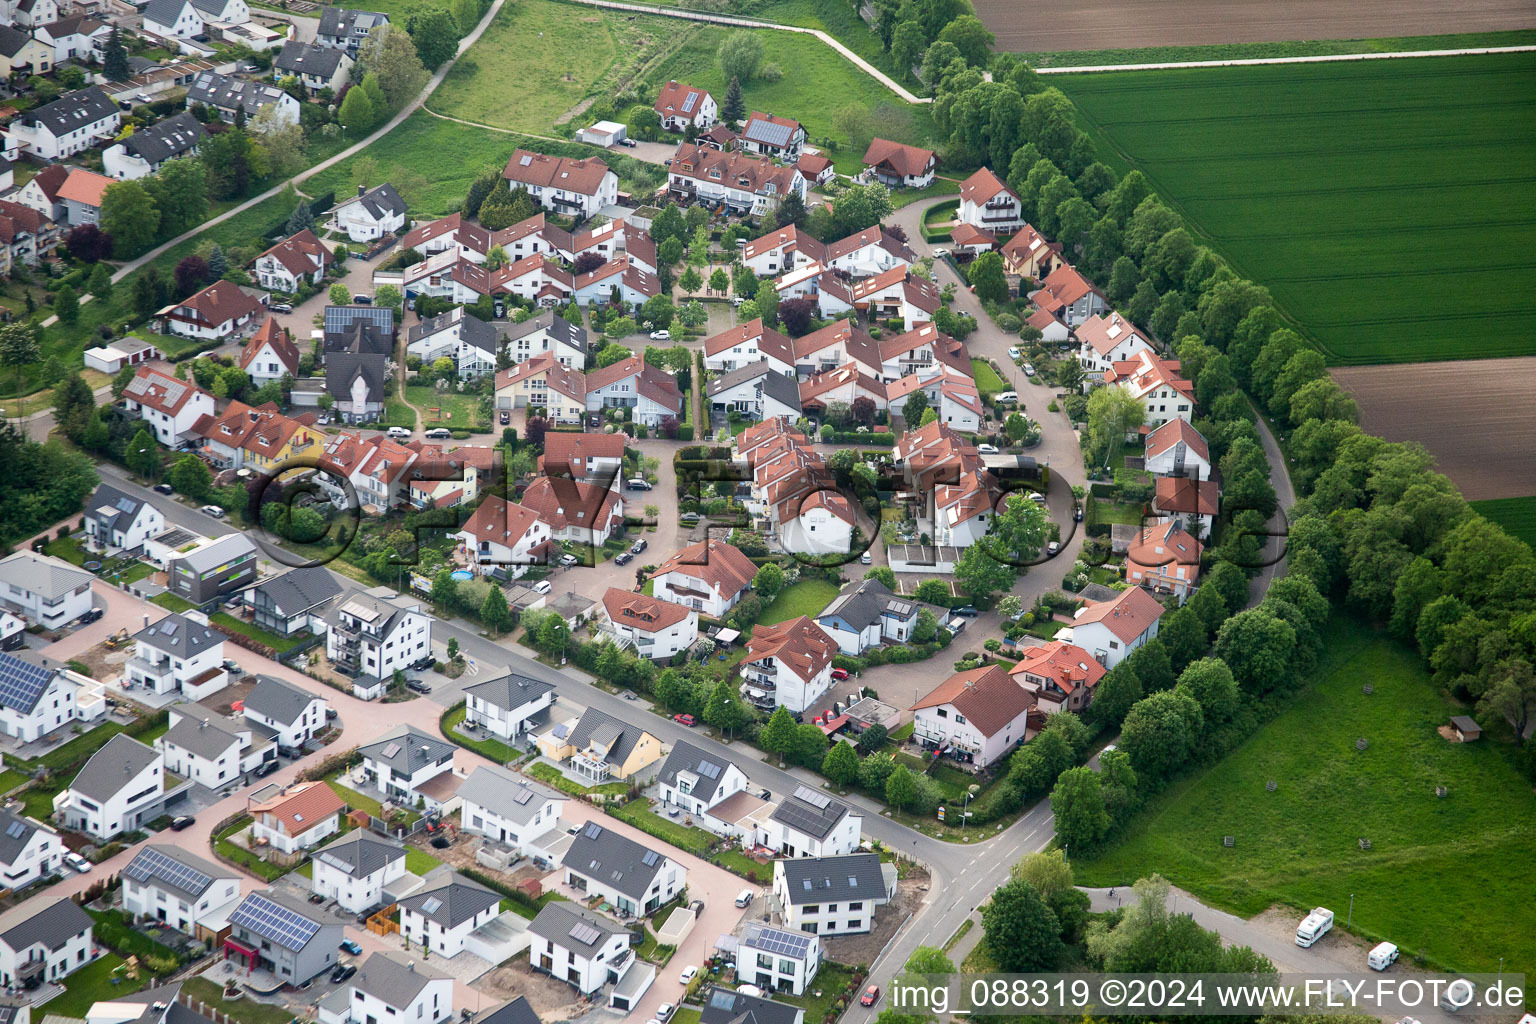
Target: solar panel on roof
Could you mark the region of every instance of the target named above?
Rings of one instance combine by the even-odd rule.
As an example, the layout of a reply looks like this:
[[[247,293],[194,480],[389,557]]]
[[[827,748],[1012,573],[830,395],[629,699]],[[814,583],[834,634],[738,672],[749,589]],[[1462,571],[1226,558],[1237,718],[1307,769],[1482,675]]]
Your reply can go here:
[[[7,827],[7,835],[13,838],[18,838],[26,832],[26,827],[21,821],[14,821]]]
[[[584,922],[577,922],[570,930],[570,936],[577,941],[585,945],[591,945],[601,937],[601,931],[591,924]]]
[[[794,794],[795,798],[810,804],[820,809],[825,809],[831,802],[830,797],[802,785],[797,787]]]
[[[319,930],[320,925],[258,893],[251,893],[236,909],[230,919],[232,924],[237,924],[294,952],[300,951]]]
[[[526,805],[532,798],[534,793],[529,789],[525,787],[518,790],[514,798],[515,802],[519,805]]]
[[[53,671],[7,654],[0,654],[0,705],[26,711],[31,711],[52,679]]]
[[[654,851],[647,851],[644,855],[641,862],[646,866],[653,866],[659,861],[659,855]]]
[[[698,98],[698,94],[694,92],[689,92],[686,97],[681,108],[683,113],[690,113]]]
[[[713,780],[718,778],[722,769],[720,766],[706,760],[701,760],[698,768],[699,774]]]
[[[401,751],[401,745],[397,742],[392,742],[383,750],[383,756],[387,758],[393,758]]]
[[[748,125],[746,135],[749,140],[769,145],[782,147],[787,144],[791,131],[788,126],[764,120],[753,119]]]
[[[595,840],[600,836],[602,831],[601,827],[594,823],[589,822],[584,830],[584,834],[586,838]]]
[[[125,871],[130,878],[142,882],[152,878],[159,878],[184,891],[201,894],[212,881],[211,877],[166,855],[160,851],[146,846],[134,859]]]

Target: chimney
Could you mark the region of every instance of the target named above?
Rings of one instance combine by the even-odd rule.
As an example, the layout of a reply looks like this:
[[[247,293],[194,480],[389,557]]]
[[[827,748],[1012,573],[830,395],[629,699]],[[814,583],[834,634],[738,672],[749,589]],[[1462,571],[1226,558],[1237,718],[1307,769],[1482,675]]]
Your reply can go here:
[[[415,966],[415,960],[410,960],[407,964],[408,970],[414,972]]]
[[[364,195],[366,190],[365,186],[360,183],[357,187],[357,195],[360,197]]]

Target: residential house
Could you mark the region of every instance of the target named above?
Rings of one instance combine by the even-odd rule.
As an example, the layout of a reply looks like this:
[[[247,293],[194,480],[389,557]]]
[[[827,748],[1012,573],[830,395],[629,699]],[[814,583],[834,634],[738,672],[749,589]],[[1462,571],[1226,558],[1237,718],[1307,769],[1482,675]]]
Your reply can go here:
[[[736,547],[723,540],[708,539],[682,548],[659,565],[649,577],[653,582],[653,594],[657,599],[689,607],[712,618],[723,618],[751,589],[757,570],[756,564]]]
[[[250,804],[249,811],[253,820],[252,833],[253,839],[266,842],[271,848],[290,855],[316,846],[339,829],[339,815],[345,806],[339,795],[324,782],[300,782],[286,788],[272,797]]]
[[[556,762],[569,760],[573,770],[596,783],[629,779],[659,760],[662,754],[661,741],[641,726],[621,721],[593,708],[588,708],[578,720],[559,723],[538,738],[539,753]]]
[[[554,353],[545,351],[511,368],[497,372],[495,383],[497,408],[504,410],[529,407],[545,409],[549,417],[560,423],[581,423],[585,417],[587,388],[585,375],[581,371],[567,368],[558,361]]]
[[[82,12],[39,26],[33,34],[37,40],[52,43],[55,66],[66,61],[75,60],[90,63],[103,59],[105,48],[111,36],[112,27],[103,20],[97,20]]]
[[[28,551],[19,551],[0,560],[0,606],[25,616],[29,621],[56,630],[93,608],[91,588],[95,575],[60,559]]]
[[[124,665],[123,683],[125,687],[142,686],[148,691],[161,696],[179,691],[190,701],[201,700],[228,685],[229,677],[223,663],[225,634],[211,628],[205,616],[198,612],[178,613],[172,612],[135,634],[135,653]]]
[[[327,616],[327,655],[334,667],[348,675],[379,682],[389,681],[396,671],[403,671],[415,663],[431,656],[431,633],[433,620],[413,598],[398,596],[388,587],[377,587],[344,596]]]
[[[331,254],[311,229],[307,228],[276,244],[257,257],[254,266],[257,279],[263,288],[286,293],[295,293],[303,282],[318,286],[332,260]]]
[[[837,643],[814,621],[804,615],[772,625],[754,624],[741,667],[743,697],[761,710],[770,711],[782,705],[795,715],[814,709],[830,685],[833,656],[837,653]]]
[[[35,29],[58,20],[60,13],[60,5],[54,0],[15,0],[1,9],[6,16],[4,21],[30,29]]]
[[[782,928],[760,922],[747,922],[737,940],[736,960],[738,979],[767,992],[803,995],[818,973],[822,958],[822,950],[819,936],[810,932]]]
[[[324,451],[324,464],[330,472],[347,480],[351,485],[357,501],[365,508],[383,511],[395,508],[405,501],[411,478],[410,473],[419,458],[418,450],[382,435],[366,437],[358,434],[343,433],[329,443]],[[319,482],[338,506],[344,506],[350,500],[345,489],[332,482],[330,477],[320,477]]]
[[[709,129],[718,119],[718,107],[714,98],[706,91],[674,80],[666,83],[661,89],[654,107],[661,120],[661,126],[664,130],[678,132]]]
[[[610,982],[617,983],[638,961],[629,944],[630,932],[611,919],[597,914],[576,903],[562,901],[546,904],[528,926],[530,965],[534,970],[567,981],[582,995],[590,996]]]
[[[742,991],[713,986],[706,993],[700,1024],[805,1024],[805,1011],[800,1007],[778,1002]]]
[[[538,354],[552,352],[561,365],[571,369],[580,369],[584,366],[589,344],[587,331],[578,325],[570,323],[552,310],[545,309],[535,314],[521,323],[514,323],[508,326],[502,339],[509,355],[515,363],[521,363]]]
[[[1203,436],[1186,419],[1177,417],[1168,420],[1146,435],[1144,450],[1144,469],[1157,477],[1174,477],[1200,481],[1211,480],[1212,466],[1208,444]]]
[[[1113,600],[1089,603],[1077,610],[1072,626],[1072,642],[1091,653],[1094,659],[1108,669],[1112,669],[1149,640],[1157,636],[1159,620],[1165,609],[1146,589],[1132,587],[1120,592]]]
[[[188,779],[211,790],[218,790],[235,783],[244,783],[246,774],[277,758],[277,749],[272,740],[255,731],[245,718],[231,720],[194,703],[180,703],[172,706],[169,712],[171,728],[155,741],[155,747],[164,755],[166,771]]]
[[[147,919],[161,923],[204,942],[210,942],[228,927],[229,916],[240,900],[242,875],[237,871],[211,862],[170,843],[150,843],[140,848],[121,874],[123,910],[135,919]]]
[[[668,191],[676,199],[684,203],[701,202],[710,205],[724,204],[733,214],[759,217],[775,208],[786,195],[795,194],[804,200],[807,186],[805,178],[793,165],[781,166],[764,157],[756,157],[737,151],[723,152],[705,145],[682,143],[678,148],[668,168],[669,176]]]
[[[6,611],[0,610],[0,651],[13,651],[23,648],[26,632],[26,624],[21,618]]]
[[[1145,425],[1157,428],[1172,419],[1192,420],[1195,411],[1194,384],[1180,376],[1180,363],[1175,360],[1164,360],[1151,351],[1141,351],[1131,359],[1113,364],[1103,375],[1104,383],[1119,386],[1140,400],[1146,411]]]
[[[308,740],[325,733],[328,707],[326,699],[283,680],[262,674],[256,676],[256,684],[244,699],[243,714],[247,723],[260,734],[273,740],[282,751],[299,751]]]
[[[1021,199],[992,171],[984,166],[961,183],[958,220],[995,236],[1020,230],[1024,225]]]
[[[18,202],[0,199],[0,271],[8,275],[16,265],[35,266],[40,257],[56,249],[62,228],[46,215]],[[35,178],[14,195],[19,197],[34,189]],[[50,200],[43,205],[52,206]]]
[[[92,551],[108,553],[136,553],[142,550],[145,541],[163,531],[165,524],[164,516],[156,506],[146,500],[134,497],[109,484],[100,484],[87,501],[82,523],[88,545]]]
[[[548,156],[517,148],[502,173],[510,188],[525,187],[537,204],[556,213],[572,215],[582,218],[591,216],[607,206],[616,204],[618,197],[618,176],[596,157],[581,159]]]
[[[106,149],[103,154],[103,164],[107,175],[116,180],[140,179],[156,173],[172,159],[196,155],[199,146],[208,133],[190,112],[183,112],[135,133],[125,140]]]
[[[62,859],[66,850],[58,833],[49,826],[10,809],[0,809],[0,884],[11,891],[19,891],[44,878],[62,873]]]
[[[372,953],[351,980],[349,993],[346,987],[321,1004],[319,1016],[322,1024],[369,1024],[382,1021],[417,1021],[423,1024],[440,1024],[455,1017],[453,1002],[454,977],[425,963],[418,963],[413,953],[387,951]],[[327,1013],[329,1003],[340,1009],[344,1001],[346,1013]]]
[[[481,271],[465,260],[447,267],[448,273],[428,282],[447,289],[446,294],[471,301],[471,295],[490,294],[499,290],[534,303],[538,307],[547,308],[569,301],[575,285],[575,276],[552,256],[539,253],[522,258],[492,274]],[[433,268],[424,263],[415,273],[422,274]],[[412,271],[407,271],[408,292]],[[435,270],[447,265],[440,264]]]
[[[121,110],[100,87],[91,86],[65,95],[54,101],[32,109],[14,118],[5,130],[4,157],[14,163],[24,153],[43,163],[53,163],[93,147],[116,136],[121,126]]]
[[[220,280],[179,302],[169,304],[156,314],[162,319],[164,332],[201,340],[228,338],[266,311],[264,304],[233,282]]]
[[[250,892],[230,915],[231,933],[224,941],[224,956],[251,969],[268,971],[284,984],[299,986],[336,966],[339,944],[345,936],[344,927],[335,917],[314,906],[275,888]]]
[[[748,777],[734,761],[704,751],[684,740],[678,740],[660,770],[658,780],[661,801],[665,805],[675,805],[691,816],[702,818],[724,801],[747,788]]]
[[[279,466],[294,456],[311,456],[315,454],[320,436],[310,424],[314,417],[313,413],[304,414],[303,422],[283,415],[273,401],[254,408],[232,399],[221,414],[200,417],[190,432],[201,457],[217,470],[243,468],[248,465],[265,469]],[[244,353],[252,357],[249,366],[273,357],[265,355],[258,361],[256,350],[282,353],[287,342],[284,337],[263,325],[256,337],[271,340],[271,347],[256,341],[254,350],[249,344]]]
[[[1043,313],[1047,314],[1070,329],[1075,329],[1084,324],[1093,316],[1109,311],[1108,299],[1070,264],[1064,263],[1040,282],[1040,288],[1028,294],[1030,301]]]
[[[45,897],[21,902],[0,915],[0,983],[14,990],[32,990],[46,983],[57,984],[94,958],[93,919],[72,900],[62,896],[50,901]]]
[[[821,629],[833,639],[842,653],[856,658],[870,648],[887,643],[908,644],[922,610],[932,613],[936,625],[943,626],[949,622],[950,610],[892,593],[880,580],[866,579],[835,597],[815,619]]]
[[[932,183],[938,159],[933,151],[876,137],[871,142],[863,159],[866,178],[890,187],[903,187],[922,188]]]
[[[344,50],[351,56],[355,58],[360,47],[374,28],[387,26],[391,23],[387,14],[336,7],[326,7],[321,10],[320,21],[315,39],[318,46]]]
[[[0,732],[22,743],[38,740],[74,721],[98,716],[106,710],[103,704],[96,702],[97,711],[89,712],[80,708],[79,693],[82,682],[89,679],[50,659],[29,650],[14,654],[0,654],[0,674],[10,682],[0,693]]]
[[[808,136],[805,129],[796,121],[754,111],[748,118],[738,142],[739,148],[746,152],[774,158],[786,164],[793,165],[801,155]]]
[[[1047,643],[1025,646],[1018,650],[1019,661],[1009,670],[1009,678],[1031,694],[1039,710],[1047,715],[1066,710],[1080,713],[1089,705],[1094,689],[1107,671],[1090,653],[1074,643],[1055,640]],[[996,665],[992,671],[1001,671]]]
[[[853,363],[861,373],[877,378],[881,372],[882,362],[878,345],[868,333],[847,320],[839,320],[795,340],[794,351],[796,372],[802,380]]]
[[[298,377],[300,355],[297,346],[293,343],[286,328],[281,327],[273,316],[268,316],[244,346],[238,363],[250,376],[256,386],[280,380],[285,376]]]
[[[1001,493],[998,479],[981,463],[977,450],[945,424],[935,422],[903,434],[894,451],[894,463],[903,480],[898,494],[917,501],[924,507],[919,519],[931,521],[933,544],[963,548],[974,543],[986,534],[991,522],[997,496]]]
[[[113,376],[125,366],[136,365],[163,358],[163,354],[153,342],[129,335],[86,350],[83,355],[84,367]]]
[[[408,474],[410,504],[417,508],[445,508],[473,503],[479,498],[481,485],[490,485],[496,479],[495,472],[499,467],[498,451],[486,445],[450,447],[413,440],[406,445],[419,453]]]
[[[1050,242],[1033,227],[1025,223],[1001,248],[1005,271],[1009,275],[1035,281],[1045,278],[1065,263],[1060,244]]]
[[[974,386],[968,352],[963,344],[942,333],[931,323],[921,323],[912,329],[889,338],[882,338],[879,344],[882,381],[890,385],[910,375],[939,373]]]
[[[525,996],[519,996],[483,1017],[480,1024],[542,1024]]]
[[[692,646],[698,635],[698,612],[691,608],[645,595],[610,587],[602,600],[604,629],[623,646],[633,646],[638,656],[653,660],[666,660]]]
[[[587,411],[615,408],[629,408],[633,421],[653,428],[659,426],[662,420],[669,417],[680,419],[682,414],[682,395],[673,376],[660,368],[648,366],[638,354],[585,374]]]
[[[244,533],[232,533],[211,540],[190,551],[171,558],[166,567],[169,592],[200,607],[219,601],[254,582],[258,571],[258,548]]]
[[[686,868],[665,854],[652,849],[595,822],[589,822],[577,832],[564,860],[564,879],[566,884],[591,897],[600,896],[624,916],[647,916],[677,895],[687,884]]]
[[[969,377],[960,377],[944,367],[931,367],[917,369],[886,384],[887,401],[890,409],[897,412],[901,411],[914,392],[922,392],[928,400],[928,407],[935,411],[939,422],[957,431],[979,431],[987,413],[979,389]]]
[[[151,0],[144,9],[143,26],[146,32],[166,40],[188,40],[206,33],[206,19],[204,13],[190,0]]]
[[[41,75],[47,73],[54,67],[56,56],[54,46],[36,36],[8,25],[0,25],[0,66],[9,74]]]
[[[552,541],[550,528],[530,509],[508,503],[505,499],[495,495],[485,497],[455,538],[463,545],[463,552],[472,570],[484,574],[501,567],[513,577],[522,576],[528,566],[547,563],[549,555],[560,548]]]
[[[406,941],[435,955],[450,958],[463,951],[470,935],[500,916],[501,895],[456,873],[446,873],[446,877],[415,891],[398,902],[401,914],[401,934]]]
[[[168,447],[174,447],[189,436],[192,427],[201,417],[214,413],[214,397],[191,382],[184,382],[163,372],[147,366],[140,366],[122,394],[127,412],[148,424],[159,442]]]
[[[53,798],[53,811],[67,830],[84,833],[104,842],[162,816],[168,792],[163,755],[131,737],[118,733],[96,750],[65,789]]]
[[[894,898],[896,888],[895,865],[883,865],[877,853],[852,853],[803,859],[777,860],[774,865],[773,891],[782,906],[784,924],[818,936],[871,932],[876,910]]]
[[[406,876],[406,850],[400,844],[364,829],[357,829],[313,853],[312,860],[312,891],[318,895],[334,900],[349,913],[360,914],[384,903],[385,887]]]
[[[413,808],[423,799],[429,809],[436,809],[442,803],[434,794],[444,782],[451,781],[455,746],[412,726],[398,726],[374,742],[358,747],[364,771],[376,789],[392,802]],[[446,775],[447,779],[432,785]]]
[[[111,178],[78,168],[71,168],[69,175],[58,191],[57,198],[64,208],[64,218],[62,223],[72,227],[100,223],[102,197],[107,187],[114,182]]]
[[[357,186],[357,194],[328,211],[326,227],[329,231],[344,232],[355,243],[371,242],[403,231],[406,225],[407,205],[388,182],[370,189],[362,185]],[[338,51],[327,51],[339,60],[351,62]]]
[[[1219,485],[1213,480],[1200,481],[1179,477],[1160,477],[1155,480],[1155,488],[1152,506],[1154,514],[1178,518],[1195,537],[1209,538],[1219,505]]]
[[[52,163],[44,167],[29,181],[10,195],[16,204],[34,211],[47,221],[61,222],[65,215],[62,202],[58,197],[58,192],[68,177],[70,168],[63,164]]]
[[[720,373],[726,373],[766,361],[770,369],[793,380],[796,375],[794,351],[794,343],[785,335],[765,327],[761,318],[755,318],[706,339],[704,343],[704,364],[706,369]]]
[[[950,251],[957,257],[965,259],[973,258],[983,253],[993,251],[998,245],[997,236],[974,226],[962,222],[956,225],[950,233]]]
[[[325,312],[324,343],[327,392],[336,400],[333,412],[347,423],[373,422],[381,415],[384,406],[386,382],[391,372],[396,332],[392,310],[373,306],[327,306]]]
[[[705,393],[710,410],[720,412],[736,412],[760,420],[781,416],[798,417],[802,409],[799,387],[792,377],[776,371],[770,362],[766,359],[725,372],[707,384]]]
[[[554,704],[555,688],[552,684],[515,673],[508,672],[498,677],[475,683],[464,688],[466,703],[466,723],[482,729],[501,739],[513,742],[530,730],[534,719]]]
[[[482,765],[476,768],[460,786],[460,830],[513,846],[525,856],[554,860],[552,852],[566,834],[560,826],[560,804],[569,798],[557,791],[497,766]]]
[[[784,858],[810,858],[835,856],[852,853],[858,849],[862,828],[862,817],[852,813],[849,807],[820,791],[802,785],[783,797],[761,826],[760,844],[776,851]]]
[[[1140,352],[1154,352],[1153,347],[1136,327],[1117,312],[1112,311],[1107,314],[1095,315],[1077,326],[1076,336],[1079,343],[1078,360],[1083,370],[1094,377],[1100,377],[1116,363],[1131,360]]]
[[[604,487],[612,486],[622,475],[626,436],[622,434],[597,434],[562,432],[548,432],[545,439],[544,452],[538,463],[539,471],[549,476],[566,477],[581,482],[600,485]]]
[[[441,357],[453,360],[460,379],[472,379],[495,371],[500,339],[495,328],[469,313],[461,306],[433,318],[422,320],[407,332],[407,353],[419,356],[425,369]]]
[[[346,51],[292,40],[285,43],[273,62],[273,79],[279,80],[287,76],[297,77],[310,97],[316,97],[321,92],[328,89],[334,94],[347,84],[354,62]]]
[[[576,276],[573,280],[571,298],[581,306],[601,305],[612,302],[613,292],[617,290],[619,302],[625,307],[637,311],[651,298],[661,293],[660,281],[655,275],[621,256],[593,270]]]
[[[1179,520],[1164,518],[1139,530],[1127,550],[1126,579],[1131,583],[1148,588],[1155,593],[1168,593],[1177,596],[1181,603],[1193,590],[1198,582],[1203,545],[1185,530]]]
[[[270,106],[274,108],[273,122],[278,125],[292,125],[300,123],[300,105],[298,100],[272,83],[238,78],[209,71],[201,71],[187,88],[186,104],[189,108],[199,103],[218,113],[222,120],[232,125],[241,109],[252,123],[262,111]]]
[[[812,263],[826,265],[828,261],[824,244],[792,225],[785,225],[750,241],[741,250],[743,265],[754,272],[760,279],[774,277]]]
[[[810,189],[830,181],[836,177],[835,165],[830,158],[822,154],[803,151],[795,166],[805,178]],[[705,138],[701,136],[699,141],[705,142]]]
[[[917,262],[917,256],[903,240],[880,225],[876,225],[855,234],[826,245],[818,262],[828,269],[845,272],[854,278],[872,277],[898,268],[909,268]]]

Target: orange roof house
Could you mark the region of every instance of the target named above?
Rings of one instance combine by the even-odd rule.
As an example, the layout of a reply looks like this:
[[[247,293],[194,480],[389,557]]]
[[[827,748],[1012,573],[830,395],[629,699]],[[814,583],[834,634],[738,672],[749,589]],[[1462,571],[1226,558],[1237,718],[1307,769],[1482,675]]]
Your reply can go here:
[[[1029,716],[1036,703],[1034,696],[1019,685],[1000,666],[992,665],[953,674],[914,703],[914,737],[927,749],[944,751],[983,767],[1005,757],[1017,743],[1025,739]]]
[[[1080,711],[1088,705],[1092,691],[1107,671],[1089,652],[1078,646],[1058,640],[1021,649],[1019,653],[1020,659],[1009,672],[1010,676],[1036,697],[1042,710],[1050,714],[1063,710]]]
[[[344,807],[344,801],[324,782],[301,782],[264,801],[252,803],[249,808],[253,821],[253,835],[259,839],[265,838],[274,847],[289,853],[313,846],[337,830],[337,817]]]

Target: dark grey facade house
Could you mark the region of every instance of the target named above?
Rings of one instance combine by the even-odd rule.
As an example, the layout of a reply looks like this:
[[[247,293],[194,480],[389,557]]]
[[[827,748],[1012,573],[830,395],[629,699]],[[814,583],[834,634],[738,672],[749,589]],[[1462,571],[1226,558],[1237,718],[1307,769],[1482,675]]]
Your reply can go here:
[[[396,331],[391,310],[367,306],[327,306],[324,315],[324,342],[327,391],[335,400],[334,412],[347,422],[370,422],[378,418],[383,409],[388,362],[393,355]]]
[[[168,588],[170,592],[199,607],[213,603],[255,581],[258,569],[258,549],[245,534],[233,533],[171,560],[168,564]]]
[[[328,569],[321,566],[298,567],[258,583],[244,593],[245,604],[253,610],[255,626],[280,636],[291,636],[309,627],[312,622],[323,629],[323,613],[343,590]]]
[[[225,954],[254,968],[267,970],[286,983],[299,986],[334,966],[338,957],[338,946],[344,937],[344,926],[333,917],[319,912],[314,906],[269,889],[249,893],[230,915],[230,933],[225,942]]]

